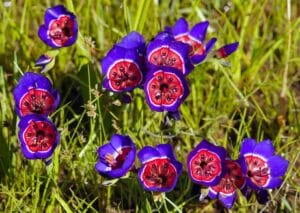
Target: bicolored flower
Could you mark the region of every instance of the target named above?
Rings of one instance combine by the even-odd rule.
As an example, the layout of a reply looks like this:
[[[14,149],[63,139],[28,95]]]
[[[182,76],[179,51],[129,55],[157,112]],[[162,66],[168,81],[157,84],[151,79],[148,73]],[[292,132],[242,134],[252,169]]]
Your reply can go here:
[[[219,183],[226,169],[225,161],[226,155],[226,151],[223,147],[214,145],[205,140],[202,140],[189,154],[187,160],[187,166],[189,175],[193,182],[207,186],[213,186]]]
[[[21,149],[25,157],[29,159],[45,159],[51,156],[59,142],[60,136],[55,126],[49,119],[44,116],[38,115],[27,115],[29,116],[22,117],[19,123],[19,132],[18,137],[21,144]]]
[[[136,149],[135,145],[129,136],[125,135],[114,134],[111,138],[110,142],[104,145],[99,147],[97,151],[98,152],[99,160],[95,166],[96,171],[102,175],[111,178],[119,178],[125,175],[132,167],[134,163],[135,159]]]
[[[162,32],[157,35],[155,39],[148,44],[146,52],[146,57],[147,65],[148,69],[152,69],[158,66],[172,67],[177,69],[181,71],[185,75],[191,72],[194,68],[190,61],[189,56],[189,46],[181,42],[176,41],[170,34],[166,32]]]
[[[210,39],[205,45],[204,43],[206,36],[207,29],[209,25],[209,21],[200,22],[195,25],[189,30],[188,22],[183,18],[179,18],[181,19],[178,19],[174,26],[172,31],[175,39],[178,41],[188,44],[190,46],[190,50],[189,55],[193,64],[197,64],[201,63],[212,49],[217,39],[215,38]]]
[[[157,111],[177,111],[180,105],[187,97],[189,93],[189,90],[187,82],[183,74],[179,71],[171,67],[157,67],[153,70],[148,72],[146,78],[144,85],[144,90],[147,104],[149,105],[152,110]]]
[[[247,138],[242,141],[239,159],[242,169],[243,173],[246,178],[247,184],[250,188],[258,190],[265,189],[270,189],[279,187],[282,183],[282,177],[285,173],[288,167],[289,162],[282,157],[275,154],[275,149],[273,145],[271,140],[265,140],[259,143],[256,143],[255,139]]]
[[[219,59],[221,58],[225,58],[232,54],[232,53],[236,51],[239,45],[239,42],[235,42],[230,44],[225,45],[217,50],[215,52],[215,57]]]
[[[31,114],[38,114],[47,116],[55,110],[59,104],[60,98],[59,94],[57,90],[53,88],[52,84],[49,79],[42,75],[31,72],[26,72],[20,79],[17,86],[15,87],[13,92],[15,101],[15,107],[16,111],[20,117],[25,116]]]
[[[178,177],[182,170],[182,164],[176,160],[176,158],[172,148],[170,144],[161,144],[154,147],[146,146],[139,151],[138,157],[142,164],[142,165],[138,172],[138,178],[144,189],[149,191],[162,192],[167,192],[173,190],[177,182]]]
[[[53,48],[57,48],[64,47],[72,45],[76,41],[78,34],[78,26],[77,22],[76,17],[73,13],[69,12],[63,5],[58,5],[48,9],[45,13],[44,20],[44,24],[40,26],[38,34],[42,41],[48,45]]]
[[[237,197],[237,190],[240,189],[244,188],[246,184],[246,180],[243,176],[242,171],[240,164],[236,161],[230,160],[231,159],[226,159],[225,163],[226,167],[226,171],[224,176],[223,176],[218,184],[214,186],[210,186],[209,189],[208,196],[212,199],[218,199],[223,203],[226,208],[232,208],[233,205]]]
[[[116,92],[124,92],[131,91],[135,88],[141,85],[143,81],[143,75],[144,77],[143,68],[143,62],[140,56],[138,51],[134,48],[128,48],[122,47],[116,44],[108,53],[103,59],[101,63],[102,68],[102,72],[105,76],[103,82],[103,87],[111,91]]]

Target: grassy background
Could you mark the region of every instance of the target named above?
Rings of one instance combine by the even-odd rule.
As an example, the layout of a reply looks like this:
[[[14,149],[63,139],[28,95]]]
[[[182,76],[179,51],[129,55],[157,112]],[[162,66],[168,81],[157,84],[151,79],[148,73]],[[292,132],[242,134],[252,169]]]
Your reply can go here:
[[[145,145],[154,145],[160,143],[169,143],[174,146],[178,159],[185,164],[188,152],[203,138],[226,147],[232,158],[237,158],[241,141],[245,137],[252,137],[258,140],[269,138],[273,140],[278,152],[291,162],[284,183],[280,189],[272,191],[269,205],[259,205],[253,196],[249,201],[240,196],[233,209],[240,212],[275,211],[295,212],[300,211],[300,162],[299,158],[300,144],[299,138],[300,130],[300,59],[299,55],[300,35],[300,4],[295,0],[245,0],[220,1],[180,0],[167,1],[151,0],[129,1],[91,0],[81,1],[77,0],[55,1],[13,0],[10,7],[5,7],[4,3],[0,2],[0,193],[0,210],[6,212],[111,212],[119,211],[142,212],[158,211],[211,212],[222,208],[216,200],[198,202],[200,188],[190,182],[185,167],[174,192],[167,193],[162,206],[154,201],[152,194],[143,190],[134,174],[109,187],[101,185],[104,180],[94,169],[94,165],[97,159],[96,148],[106,142],[113,133],[129,134],[140,149]],[[225,61],[211,59],[195,68],[188,78],[190,85],[191,93],[187,100],[181,107],[182,119],[166,128],[162,129],[163,114],[151,111],[146,104],[142,90],[134,91],[133,102],[129,105],[121,105],[117,95],[112,95],[101,90],[102,77],[100,73],[99,61],[115,42],[132,30],[136,30],[143,34],[148,42],[159,31],[168,25],[173,25],[178,18],[183,16],[187,18],[191,25],[203,20],[210,20],[210,26],[207,37],[218,37],[217,47],[236,41],[240,42],[239,50]],[[50,117],[58,125],[61,136],[61,141],[53,157],[53,164],[46,168],[43,162],[26,160],[21,153],[17,136],[17,117],[14,111],[12,91],[22,73],[29,70],[37,70],[34,66],[35,60],[48,49],[37,36],[38,27],[42,23],[45,10],[49,7],[62,3],[76,14],[79,22],[80,36],[76,44],[68,48],[62,48],[54,68],[46,74],[60,91],[62,99],[59,109]],[[96,118],[88,116],[96,112]]]

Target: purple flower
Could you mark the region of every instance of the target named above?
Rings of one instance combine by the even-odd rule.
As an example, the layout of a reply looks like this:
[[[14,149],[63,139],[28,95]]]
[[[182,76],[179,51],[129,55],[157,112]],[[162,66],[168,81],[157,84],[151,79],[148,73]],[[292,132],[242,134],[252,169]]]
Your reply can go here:
[[[189,32],[189,28],[188,23],[184,18],[179,18],[181,19],[178,19],[173,28],[173,32],[174,38],[178,41],[180,41],[189,45],[190,46],[190,50],[189,55],[193,64],[198,64],[202,62],[206,57],[213,47],[217,39],[215,38],[210,39],[205,45],[204,43],[206,36],[207,29],[209,25],[209,21],[200,22],[193,26]]]
[[[18,136],[19,140],[21,143],[21,149],[25,157],[29,159],[45,159],[51,156],[53,152],[58,144],[60,139],[60,136],[55,126],[49,119],[44,116],[38,115],[27,115],[29,116],[22,117],[18,125],[20,129]]]
[[[181,71],[185,75],[192,71],[194,67],[193,66],[189,58],[189,46],[181,42],[176,41],[168,32],[162,32],[157,35],[155,39],[148,44],[146,52],[146,57],[147,65],[148,69],[152,69],[158,66],[172,67],[177,69]]]
[[[26,72],[20,79],[17,86],[15,87],[13,92],[15,101],[15,107],[16,111],[20,117],[31,114],[38,114],[47,116],[55,110],[59,104],[60,98],[58,91],[52,87],[52,85],[48,78],[42,75],[31,72]]]
[[[153,111],[177,111],[180,105],[187,97],[189,93],[189,90],[187,82],[183,74],[179,71],[171,67],[156,67],[154,70],[150,71],[147,74],[144,86],[144,90],[146,98],[147,103]]]
[[[170,144],[161,144],[154,147],[146,146],[142,148],[138,154],[138,157],[142,164],[142,165],[138,172],[138,178],[144,189],[149,191],[162,192],[167,192],[173,190],[177,182],[178,177],[182,170],[182,164],[176,160],[175,155],[172,148]]]
[[[48,64],[53,60],[53,57],[50,56],[46,54],[44,54],[40,56],[37,60],[35,64],[36,66],[40,66],[43,67]]]
[[[225,171],[225,162],[226,152],[224,148],[220,146],[216,146],[212,144],[205,140],[202,140],[189,154],[187,160],[187,164],[188,172],[190,177],[195,183],[200,184],[207,186],[213,186],[219,183]]]
[[[122,39],[119,43],[115,44],[117,45],[124,48],[131,49],[131,48],[136,49],[136,50],[139,54],[139,55],[144,57],[145,52],[146,48],[146,43],[144,38],[142,35],[135,31],[133,31],[129,33],[129,34],[122,38]]]
[[[76,41],[78,34],[78,27],[76,17],[73,13],[69,12],[63,5],[58,5],[48,9],[47,10],[44,17],[44,24],[40,26],[38,34],[42,41],[48,45],[53,48],[58,48],[72,45]]]
[[[265,205],[266,204],[270,201],[270,196],[268,191],[266,190],[256,190],[255,192],[258,203]]]
[[[226,172],[224,176],[223,176],[218,184],[214,186],[210,186],[209,189],[208,196],[212,199],[218,199],[223,203],[226,208],[232,208],[233,205],[237,197],[237,189],[242,189],[246,186],[246,182],[244,176],[243,178],[242,170],[240,165],[237,161],[229,160],[231,159],[226,159],[225,163],[226,167]]]
[[[118,44],[113,47],[107,54],[103,59],[101,63],[102,67],[102,72],[105,76],[103,82],[103,87],[111,91],[116,92],[122,92],[131,91],[135,88],[141,85],[143,78],[143,59],[140,55],[139,50],[135,48],[128,48],[123,45]]]
[[[111,138],[110,142],[98,148],[97,153],[98,151],[99,161],[95,164],[95,169],[102,175],[111,178],[119,178],[125,175],[132,167],[134,163],[135,159],[136,149],[135,145],[129,136],[125,135],[114,134]]]
[[[37,60],[35,64],[35,66],[41,67],[41,71],[39,72],[43,73],[47,71],[51,66],[51,69],[54,64],[53,61],[54,63],[54,57],[52,57],[46,54],[44,54],[40,56]]]
[[[215,52],[215,57],[220,59],[221,58],[225,58],[229,56],[231,54],[236,51],[239,45],[239,42],[234,42],[236,43],[233,43],[225,45],[217,50]]]
[[[273,145],[271,140],[265,140],[257,144],[255,140],[250,138],[245,138],[242,143],[240,152],[239,161],[241,165],[243,173],[246,178],[247,185],[251,188],[256,190],[278,188],[282,183],[282,177],[285,173],[288,167],[289,162],[280,156],[275,154],[275,149]]]

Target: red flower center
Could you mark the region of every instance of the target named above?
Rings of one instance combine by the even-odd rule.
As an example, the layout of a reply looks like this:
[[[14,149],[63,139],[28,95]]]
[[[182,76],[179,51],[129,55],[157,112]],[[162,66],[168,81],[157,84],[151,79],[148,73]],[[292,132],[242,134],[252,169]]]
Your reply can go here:
[[[242,170],[240,165],[236,162],[231,160],[226,160],[227,174],[221,180],[219,184],[211,188],[214,190],[214,191],[223,193],[224,194],[230,194],[234,192],[237,188],[240,188],[244,186],[245,182],[245,180],[242,174]]]
[[[23,137],[26,144],[29,149],[29,151],[34,152],[43,151],[45,152],[49,150],[53,145],[55,141],[56,136],[56,132],[54,128],[48,122],[44,121],[30,121],[28,126],[25,130],[23,134]]]
[[[128,155],[128,153],[133,149],[130,147],[123,147],[119,152],[118,150],[118,154],[115,159],[114,156],[110,153],[106,155],[105,156],[105,161],[110,165],[112,169],[116,169],[121,168]]]
[[[51,94],[47,91],[42,89],[32,88],[21,98],[20,103],[20,108],[21,114],[22,116],[30,114],[41,114],[50,113],[50,109],[51,110],[54,103],[54,99]]]
[[[143,170],[141,174],[141,178],[145,185],[149,188],[155,187],[156,188],[170,188],[173,186],[174,182],[176,179],[177,174],[175,166],[171,163],[169,159],[156,159],[146,163]]]
[[[217,154],[206,149],[200,149],[191,159],[189,165],[191,171],[191,175],[194,179],[199,181],[210,182],[214,179],[221,174],[222,170],[221,169],[221,160]]]
[[[179,78],[176,74],[170,72],[160,71],[159,71],[154,73],[154,75],[147,85],[147,89],[149,96],[150,100],[154,105],[159,106],[163,105],[166,106],[170,106],[176,103],[176,101],[182,97],[184,90],[183,86],[180,79]]]
[[[57,46],[64,46],[67,41],[74,35],[74,22],[69,15],[60,15],[58,19],[51,21],[51,22],[49,26],[48,35]]]
[[[193,39],[187,34],[183,34],[176,37],[176,40],[184,43],[189,44],[190,48],[189,56],[199,55],[203,55],[205,52],[204,45],[203,47],[202,43]]]
[[[107,75],[109,80],[110,86],[116,91],[121,91],[125,89],[138,86],[138,85],[142,80],[142,74],[139,68],[136,64],[131,61],[122,60],[114,64],[109,70]]]
[[[184,65],[184,61],[180,55],[174,50],[168,47],[164,47],[164,46],[153,50],[149,55],[149,59],[148,59],[152,64],[160,66],[165,66],[177,68],[177,69],[182,71],[183,73],[185,72]]]
[[[248,170],[247,174],[251,181],[256,185],[260,187],[264,187],[268,182],[270,178],[269,172],[269,168],[267,163],[265,159],[260,156],[251,154],[250,155],[246,155],[245,158]]]

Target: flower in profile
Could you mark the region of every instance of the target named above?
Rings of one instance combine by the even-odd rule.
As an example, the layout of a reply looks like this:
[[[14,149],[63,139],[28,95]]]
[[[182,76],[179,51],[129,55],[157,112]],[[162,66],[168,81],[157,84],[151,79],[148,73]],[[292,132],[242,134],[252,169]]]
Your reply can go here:
[[[50,64],[53,60],[54,58],[46,54],[44,54],[40,56],[37,60],[35,64],[37,66],[42,67],[41,73],[45,72],[44,70],[46,66],[46,65]]]
[[[178,19],[174,26],[172,30],[173,35],[176,40],[187,44],[190,46],[190,50],[189,55],[193,64],[198,64],[205,60],[205,59],[208,54],[212,49],[217,39],[215,38],[210,39],[205,45],[204,43],[206,36],[207,29],[209,25],[209,21],[200,22],[196,24],[189,30],[188,22],[183,18],[179,18],[181,19]]]
[[[155,69],[148,72],[146,78],[144,85],[144,90],[147,104],[149,105],[152,110],[157,111],[177,111],[180,105],[187,97],[189,93],[189,90],[187,82],[182,72],[171,67],[156,67]]]
[[[97,151],[98,153],[99,161],[96,163],[95,168],[97,172],[106,177],[113,178],[119,178],[125,175],[132,167],[134,163],[135,159],[136,149],[135,145],[129,136],[125,135],[114,134],[111,138],[110,142],[104,145],[99,147]]]
[[[48,51],[39,57],[35,63],[35,66],[40,67],[42,67],[41,68],[40,72],[43,73],[48,71],[48,70],[52,69],[55,64],[55,56],[60,52],[57,50],[51,50],[49,51]]]
[[[40,26],[38,34],[42,41],[48,45],[53,48],[57,48],[64,47],[72,45],[76,41],[78,34],[78,26],[76,16],[65,8],[63,5],[58,5],[48,9],[45,13],[44,20],[44,24]]]
[[[259,143],[256,143],[255,139],[247,138],[242,141],[240,152],[239,161],[242,168],[243,174],[246,178],[247,185],[251,188],[257,190],[267,189],[271,189],[279,187],[282,183],[282,177],[286,172],[289,162],[282,157],[275,154],[275,149],[273,145],[271,140],[265,140]]]
[[[102,72],[105,76],[103,82],[103,87],[111,91],[116,92],[124,92],[131,91],[135,88],[141,85],[143,81],[143,60],[140,55],[138,50],[135,48],[126,48],[122,45],[115,45],[107,54],[103,59],[101,63],[102,68]]]
[[[172,148],[170,144],[161,144],[154,147],[148,146],[143,147],[138,154],[138,157],[142,164],[142,165],[138,172],[138,178],[144,189],[149,191],[160,192],[167,192],[173,190],[177,182],[178,177],[182,170],[182,164],[176,160],[176,158]]]
[[[148,69],[152,69],[158,66],[172,67],[177,69],[181,71],[185,75],[191,72],[194,68],[189,58],[189,45],[177,41],[167,32],[160,32],[155,38],[155,39],[148,44],[146,52],[146,57],[147,65]]]
[[[53,88],[52,84],[49,79],[42,75],[31,72],[26,72],[20,79],[17,86],[15,87],[13,92],[15,101],[15,107],[16,111],[20,117],[25,116],[31,114],[38,114],[47,116],[55,110],[59,104],[60,98],[59,94],[57,90]]]
[[[237,190],[239,189],[243,189],[246,185],[246,181],[244,177],[243,176],[241,167],[237,161],[229,160],[231,159],[226,159],[225,163],[226,167],[226,171],[225,174],[217,185],[211,186],[209,188],[208,196],[212,199],[218,199],[223,203],[226,208],[232,208],[233,205],[237,197]]]
[[[226,169],[225,161],[226,155],[226,151],[223,147],[214,145],[205,140],[202,140],[189,154],[187,160],[187,166],[189,175],[193,182],[207,186],[213,186],[219,183]]]
[[[225,45],[217,50],[215,52],[215,57],[219,59],[221,58],[225,58],[232,54],[232,53],[236,51],[239,45],[239,42],[236,42],[232,43]]]
[[[53,152],[58,144],[60,139],[60,136],[55,126],[49,119],[44,116],[38,115],[26,115],[28,116],[22,117],[18,125],[20,130],[19,131],[18,137],[21,144],[21,149],[25,157],[29,159],[45,159],[51,156]]]

